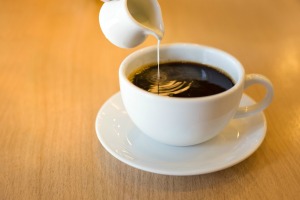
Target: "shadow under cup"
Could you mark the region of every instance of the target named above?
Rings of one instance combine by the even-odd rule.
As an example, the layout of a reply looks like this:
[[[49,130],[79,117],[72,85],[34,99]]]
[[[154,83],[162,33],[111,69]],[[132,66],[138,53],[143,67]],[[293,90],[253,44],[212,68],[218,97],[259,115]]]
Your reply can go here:
[[[123,102],[129,116],[136,126],[144,133],[150,137],[160,142],[171,145],[182,146],[194,145],[208,140],[217,135],[229,122],[234,115],[237,109],[243,93],[244,81],[245,74],[242,65],[231,55],[223,51],[210,47],[192,44],[171,44],[160,46],[160,62],[164,63],[178,61],[182,61],[206,64],[223,71],[231,77],[235,84],[233,87],[221,93],[209,96],[202,97],[184,98],[160,96],[146,91],[136,86],[128,80],[128,76],[139,68],[148,64],[152,64],[157,62],[157,47],[155,46],[145,48],[137,51],[129,55],[121,64],[119,71],[120,88]]]

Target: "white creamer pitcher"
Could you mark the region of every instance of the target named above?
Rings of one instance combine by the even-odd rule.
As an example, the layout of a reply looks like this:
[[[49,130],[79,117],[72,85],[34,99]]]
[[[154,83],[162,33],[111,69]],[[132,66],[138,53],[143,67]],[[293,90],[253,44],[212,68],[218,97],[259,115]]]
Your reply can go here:
[[[160,6],[156,0],[105,0],[105,2],[101,8],[99,15],[99,20],[101,29],[105,36],[110,42],[119,47],[124,48],[132,48],[140,44],[145,40],[148,35],[153,35],[159,40],[161,40],[164,34],[164,28]]]

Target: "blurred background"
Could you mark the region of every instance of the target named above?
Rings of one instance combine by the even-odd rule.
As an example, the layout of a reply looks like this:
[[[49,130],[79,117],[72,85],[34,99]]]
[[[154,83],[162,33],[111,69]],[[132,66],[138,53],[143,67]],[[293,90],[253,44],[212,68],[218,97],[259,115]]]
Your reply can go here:
[[[189,197],[196,199],[204,197],[211,199],[277,199],[295,199],[300,196],[299,187],[299,153],[300,101],[299,90],[300,78],[300,0],[159,0],[163,15],[165,34],[162,43],[188,42],[212,46],[225,50],[240,60],[248,73],[260,73],[270,78],[274,85],[275,93],[274,101],[265,112],[268,123],[267,137],[261,147],[250,158],[231,168],[216,173],[193,177],[168,177],[142,172],[125,165],[110,156],[101,145],[96,136],[94,126],[95,118],[99,109],[108,98],[119,91],[118,70],[121,61],[134,50],[156,44],[155,38],[150,36],[142,45],[132,49],[121,49],[112,45],[101,32],[98,21],[99,10],[103,3],[99,0],[19,0],[9,1],[1,0],[0,9],[0,199],[90,199],[100,198],[124,199],[140,199],[145,196],[154,199],[185,199]],[[259,100],[265,94],[261,88],[253,88],[247,91],[254,99]]]

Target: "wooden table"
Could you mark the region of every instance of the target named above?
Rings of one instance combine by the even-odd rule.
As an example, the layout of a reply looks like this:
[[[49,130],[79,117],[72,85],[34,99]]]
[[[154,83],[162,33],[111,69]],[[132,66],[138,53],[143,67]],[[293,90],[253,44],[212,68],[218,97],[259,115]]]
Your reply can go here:
[[[188,42],[214,46],[229,52],[240,60],[248,73],[260,73],[270,78],[275,87],[275,97],[271,105],[265,112],[268,124],[267,136],[258,150],[246,160],[232,167],[218,172],[196,176],[179,177],[154,174],[133,168],[112,157],[102,146],[96,136],[94,125],[97,112],[106,100],[119,90],[118,69],[120,62],[130,53],[143,47],[156,44],[155,38],[150,37],[139,47],[132,49],[120,49],[114,46],[105,39],[98,25],[98,14],[102,3],[98,0],[43,0],[20,0],[18,1],[2,1],[0,7],[0,199],[131,199],[296,199],[300,199],[300,24],[300,1],[296,0],[226,0],[184,0],[160,0],[165,26],[165,35],[162,43]],[[264,91],[258,87],[247,91],[256,101],[263,97]]]

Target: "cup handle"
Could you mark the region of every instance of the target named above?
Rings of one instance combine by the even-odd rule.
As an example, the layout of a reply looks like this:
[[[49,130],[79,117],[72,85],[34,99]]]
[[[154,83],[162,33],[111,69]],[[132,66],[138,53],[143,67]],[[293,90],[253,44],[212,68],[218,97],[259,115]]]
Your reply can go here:
[[[247,74],[246,77],[245,81],[244,90],[250,86],[251,86],[255,84],[259,84],[263,85],[266,89],[266,93],[264,98],[259,102],[252,105],[247,106],[239,107],[234,117],[235,118],[240,118],[249,116],[257,113],[262,111],[271,103],[274,93],[273,86],[269,79],[268,79],[264,76],[257,74]]]

